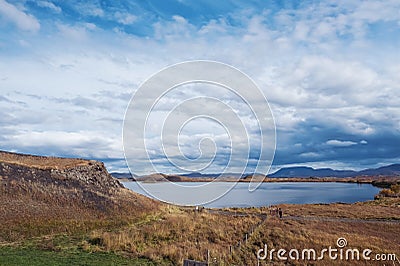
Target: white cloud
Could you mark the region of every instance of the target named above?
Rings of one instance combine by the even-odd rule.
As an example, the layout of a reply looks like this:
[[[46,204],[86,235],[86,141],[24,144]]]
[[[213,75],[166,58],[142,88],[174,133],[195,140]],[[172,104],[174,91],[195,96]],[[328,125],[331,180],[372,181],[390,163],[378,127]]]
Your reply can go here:
[[[354,20],[362,20],[371,23],[376,22],[381,20],[384,21],[400,21],[400,16],[399,12],[400,5],[399,1],[393,0],[383,1],[375,0],[373,1],[362,1],[357,7],[352,15]]]
[[[218,34],[226,34],[228,29],[230,29],[230,28],[226,22],[225,20],[221,19],[217,20],[212,20],[208,23],[200,28],[199,33],[203,35]]]
[[[13,23],[20,29],[26,31],[37,32],[40,28],[40,23],[35,17],[20,10],[15,6],[9,3],[4,0],[0,0],[0,14],[8,21]]]
[[[137,19],[137,17],[135,15],[127,13],[123,13],[118,11],[118,12],[114,13],[116,14],[114,15],[118,22],[125,25],[130,25],[134,23]]]
[[[89,30],[93,30],[97,29],[97,26],[93,23],[84,23],[83,26]]]
[[[45,131],[41,132],[35,131],[22,131],[8,137],[7,142],[20,150],[28,149],[42,149],[44,148],[53,153],[74,154],[77,156],[87,158],[122,158],[122,146],[121,139],[109,135],[105,135],[104,132],[88,131],[78,131],[74,132],[60,131]]]
[[[94,16],[96,16],[100,17],[104,16],[104,11],[100,8],[94,8],[88,13]]]
[[[354,145],[356,145],[359,143],[351,141],[335,140],[328,140],[326,143],[327,145],[339,147],[346,147]]]
[[[305,152],[307,153],[302,153],[301,152],[300,157],[302,157],[312,160],[317,158],[320,157],[320,154],[315,152]]]
[[[162,39],[173,41],[177,40],[176,44],[177,43],[184,39],[188,40],[189,37],[193,37],[197,30],[194,25],[190,24],[184,17],[177,15],[172,16],[173,21],[161,22],[156,22],[154,25],[154,36],[157,40]]]
[[[82,16],[87,17],[87,16],[92,17],[102,18],[106,17],[106,10],[102,8],[99,1],[74,1],[69,4],[69,2],[64,2],[64,3]],[[72,19],[73,22],[76,19]]]
[[[46,1],[37,1],[36,4],[41,7],[48,8],[55,12],[56,13],[61,13],[62,11],[62,10],[58,5],[57,7],[54,3]]]
[[[88,31],[96,29],[95,25],[91,23],[86,23],[82,25],[68,25],[59,23],[57,26],[58,29],[60,34],[69,41],[76,41],[78,42],[87,41],[89,37],[88,36]]]
[[[77,143],[91,143],[91,135],[97,136],[99,131],[119,137],[121,129],[120,121],[111,123],[103,122],[121,119],[131,95],[141,82],[160,69],[170,64],[192,59],[211,59],[231,64],[245,72],[258,83],[270,101],[278,128],[278,149],[294,153],[305,160],[316,161],[325,155],[314,151],[306,138],[314,133],[316,137],[322,136],[316,143],[326,149],[330,146],[359,148],[356,144],[369,144],[360,147],[367,148],[375,142],[368,138],[381,135],[384,130],[400,130],[400,108],[398,100],[400,96],[399,56],[395,50],[388,50],[386,42],[367,35],[369,24],[378,21],[398,21],[398,9],[395,1],[382,2],[374,1],[360,5],[347,1],[336,6],[325,3],[306,5],[298,10],[283,11],[278,13],[240,12],[194,25],[190,18],[175,16],[168,20],[160,19],[153,23],[154,36],[150,33],[144,38],[123,32],[123,24],[117,33],[107,30],[103,25],[91,22],[56,23],[59,33],[42,36],[46,41],[39,44],[29,39],[20,42],[21,46],[29,42],[29,49],[35,52],[32,58],[15,57],[0,62],[0,75],[8,78],[0,81],[0,88],[11,102],[1,104],[9,114],[18,118],[19,125],[13,127],[18,133],[30,116],[38,117],[38,124],[27,126],[25,135],[17,134],[24,142],[32,131],[37,145],[55,145],[55,141],[47,142],[45,132],[49,132],[49,139],[54,140],[56,136],[66,139]],[[114,19],[125,25],[135,23],[139,29],[141,21],[126,11],[104,10],[99,7],[81,5],[79,12],[107,20]],[[188,96],[176,94],[166,106],[174,105]],[[111,144],[105,136],[92,139],[109,148]],[[36,101],[28,98],[28,94],[40,95],[43,99]],[[64,136],[60,132],[69,130],[78,132],[80,136],[68,134]],[[93,96],[101,90],[109,93],[98,97]],[[28,106],[24,109],[16,104],[23,101]],[[330,163],[345,166],[331,158]],[[187,146],[188,151],[195,149],[194,144]],[[72,149],[81,156],[83,150]],[[241,108],[236,103],[230,102],[237,109]],[[20,95],[11,93],[16,90],[21,91]],[[358,142],[346,139],[365,139]],[[0,0],[0,9],[6,2]],[[82,145],[90,150],[90,145]],[[64,120],[67,115],[72,119]]]
[[[88,4],[90,5],[85,6],[85,4],[82,4],[80,7],[84,9],[80,9],[80,13],[81,12],[84,14],[96,17],[103,17],[105,14],[104,10],[102,8],[92,5]]]

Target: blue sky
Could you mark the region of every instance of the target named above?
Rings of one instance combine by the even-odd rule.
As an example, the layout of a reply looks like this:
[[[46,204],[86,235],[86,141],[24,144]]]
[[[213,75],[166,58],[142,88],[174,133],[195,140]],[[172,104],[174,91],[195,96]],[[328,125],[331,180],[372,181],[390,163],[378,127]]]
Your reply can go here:
[[[0,0],[0,149],[46,155],[73,156],[103,160],[111,171],[124,170],[125,166],[122,145],[122,127],[125,110],[132,95],[141,83],[162,68],[182,61],[201,59],[220,61],[234,66],[246,73],[257,83],[269,100],[277,128],[277,148],[273,168],[296,165],[358,169],[400,162],[400,1],[386,1],[178,1],[22,1]],[[194,126],[186,134],[195,136],[198,129]],[[226,158],[216,157],[221,165]],[[189,144],[187,151],[191,157]],[[166,163],[164,170],[169,171]]]

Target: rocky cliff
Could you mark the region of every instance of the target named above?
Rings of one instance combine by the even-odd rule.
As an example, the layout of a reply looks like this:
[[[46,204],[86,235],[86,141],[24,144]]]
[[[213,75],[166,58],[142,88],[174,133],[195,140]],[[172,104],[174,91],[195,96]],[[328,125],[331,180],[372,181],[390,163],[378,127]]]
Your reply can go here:
[[[3,192],[5,192],[32,191],[40,187],[54,187],[84,191],[91,191],[99,193],[110,194],[113,190],[123,187],[118,180],[114,179],[107,171],[103,163],[98,161],[77,159],[57,158],[17,154],[0,151],[0,179],[3,186]],[[5,189],[8,186],[13,188]],[[47,191],[50,195],[52,191]]]
[[[99,219],[108,221],[114,219],[121,220],[139,216],[146,212],[154,210],[160,203],[133,192],[125,188],[114,178],[108,173],[103,163],[91,160],[61,158],[25,155],[0,151],[0,203],[0,216],[3,220],[0,224],[0,239],[15,239],[13,228],[18,226],[51,229],[48,233],[65,230],[66,226],[70,229],[75,228],[75,224],[98,223]],[[35,234],[35,231],[29,233]]]

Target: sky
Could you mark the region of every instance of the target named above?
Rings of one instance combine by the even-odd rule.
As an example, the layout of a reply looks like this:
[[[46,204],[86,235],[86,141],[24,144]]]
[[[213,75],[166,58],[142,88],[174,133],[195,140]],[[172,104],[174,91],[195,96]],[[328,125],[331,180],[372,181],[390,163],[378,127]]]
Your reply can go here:
[[[276,149],[272,170],[282,167],[302,165],[340,169],[362,169],[400,162],[400,2],[396,0],[380,1],[247,1],[190,1],[186,0],[144,1],[60,1],[0,0],[0,150],[45,155],[88,158],[104,161],[109,171],[127,171],[123,150],[122,131],[125,112],[134,93],[151,76],[167,66],[190,60],[212,60],[231,65],[247,74],[260,88],[268,100],[276,124]],[[182,130],[183,154],[189,158],[197,158],[199,154],[198,139],[206,133],[223,139],[214,143],[227,147],[226,133],[209,122],[206,126],[200,120]],[[187,87],[166,98],[178,101],[193,90]],[[217,172],[226,160],[225,156],[216,156],[210,172]],[[165,161],[158,161],[161,171],[174,172]],[[149,145],[150,152],[157,152],[159,147]],[[244,109],[238,104],[232,106],[238,112]],[[138,164],[136,170],[151,171]]]

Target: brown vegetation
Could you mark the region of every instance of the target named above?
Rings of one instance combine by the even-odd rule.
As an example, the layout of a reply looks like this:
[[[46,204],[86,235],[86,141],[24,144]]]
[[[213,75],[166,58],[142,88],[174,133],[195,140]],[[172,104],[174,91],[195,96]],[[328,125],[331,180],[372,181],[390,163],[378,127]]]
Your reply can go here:
[[[123,188],[121,184],[110,176],[101,162],[79,160],[73,165],[74,160],[58,158],[54,162],[53,158],[40,157],[6,153],[2,152],[0,158],[0,210],[2,221],[0,225],[0,241],[13,241],[39,235],[55,233],[69,233],[96,228],[99,224],[108,225],[116,224],[120,225],[139,218],[143,215],[158,208],[159,203]],[[62,166],[51,168],[42,164],[50,161],[54,164],[58,162]]]
[[[151,215],[146,219],[114,231],[96,230],[91,233],[90,237],[84,247],[89,250],[99,248],[102,250],[115,251],[123,251],[133,256],[139,257],[144,256],[160,263],[164,261],[175,264],[179,264],[185,259],[192,259],[205,261],[207,257],[207,249],[210,253],[210,256],[218,258],[218,261],[229,261],[231,256],[230,251],[236,249],[246,235],[261,221],[260,217],[255,215],[243,216],[231,216],[216,214],[212,214],[205,212],[197,212],[173,206],[166,206],[164,210],[156,215]]]
[[[94,162],[89,160],[70,158],[51,157],[41,156],[37,156],[22,154],[0,151],[0,162],[20,165],[23,166],[41,169],[64,169],[79,166],[84,166]]]
[[[162,182],[168,182],[166,181],[173,182],[196,182],[196,179],[183,176],[175,175],[170,175],[158,173],[159,174],[153,174],[139,177],[135,177],[134,180],[137,181],[149,183]],[[202,179],[201,182],[208,182],[212,181],[212,179]],[[131,180],[126,180],[129,181],[133,181]]]
[[[396,198],[400,197],[400,184],[394,184],[389,187],[391,188],[382,189],[378,195],[377,194],[376,198],[388,197],[392,197]]]
[[[58,252],[64,248],[56,245],[54,240],[63,235],[80,249],[90,252],[114,252],[125,256],[149,258],[158,264],[181,265],[184,258],[204,261],[209,250],[210,261],[220,265],[257,265],[256,252],[266,244],[272,249],[309,248],[320,249],[335,245],[336,241],[339,237],[345,237],[352,248],[370,248],[376,253],[395,253],[400,256],[400,198],[382,198],[374,201],[352,204],[338,204],[278,205],[283,209],[284,219],[269,216],[265,221],[265,214],[269,215],[268,208],[256,208],[194,211],[194,208],[185,208],[163,204],[132,192],[122,187],[119,182],[112,178],[100,162],[59,158],[55,160],[38,157],[0,153],[0,216],[3,220],[0,224],[0,241],[4,245],[12,245],[29,240],[35,242],[36,247]],[[288,264],[293,265],[330,265],[334,262],[327,259],[320,261],[291,261],[283,262],[276,260],[271,261],[260,261],[261,265],[271,264],[276,265]],[[365,261],[351,261],[351,264],[368,265]],[[345,265],[350,263],[337,261],[336,265]],[[398,187],[394,186],[390,189],[396,193]]]
[[[313,249],[318,252],[325,248],[333,247],[337,248],[336,242],[338,238],[345,238],[348,243],[346,247],[353,249],[356,248],[361,251],[365,249],[371,249],[374,255],[378,253],[393,254],[399,254],[400,239],[398,237],[400,230],[399,224],[395,223],[380,224],[378,223],[368,223],[357,221],[352,222],[346,221],[319,221],[283,219],[268,219],[249,240],[249,244],[242,248],[233,258],[234,263],[240,265],[257,265],[257,261],[256,252],[266,244],[269,251],[275,248],[275,254],[272,261],[268,259],[260,261],[260,265],[383,265],[383,263],[378,261],[352,260],[330,260],[327,254],[321,261],[307,260],[302,259],[298,260],[289,259],[288,261],[282,261],[277,259],[276,251],[282,248],[287,250],[294,249],[300,250],[305,249]],[[398,262],[388,261],[386,265],[398,265]]]

